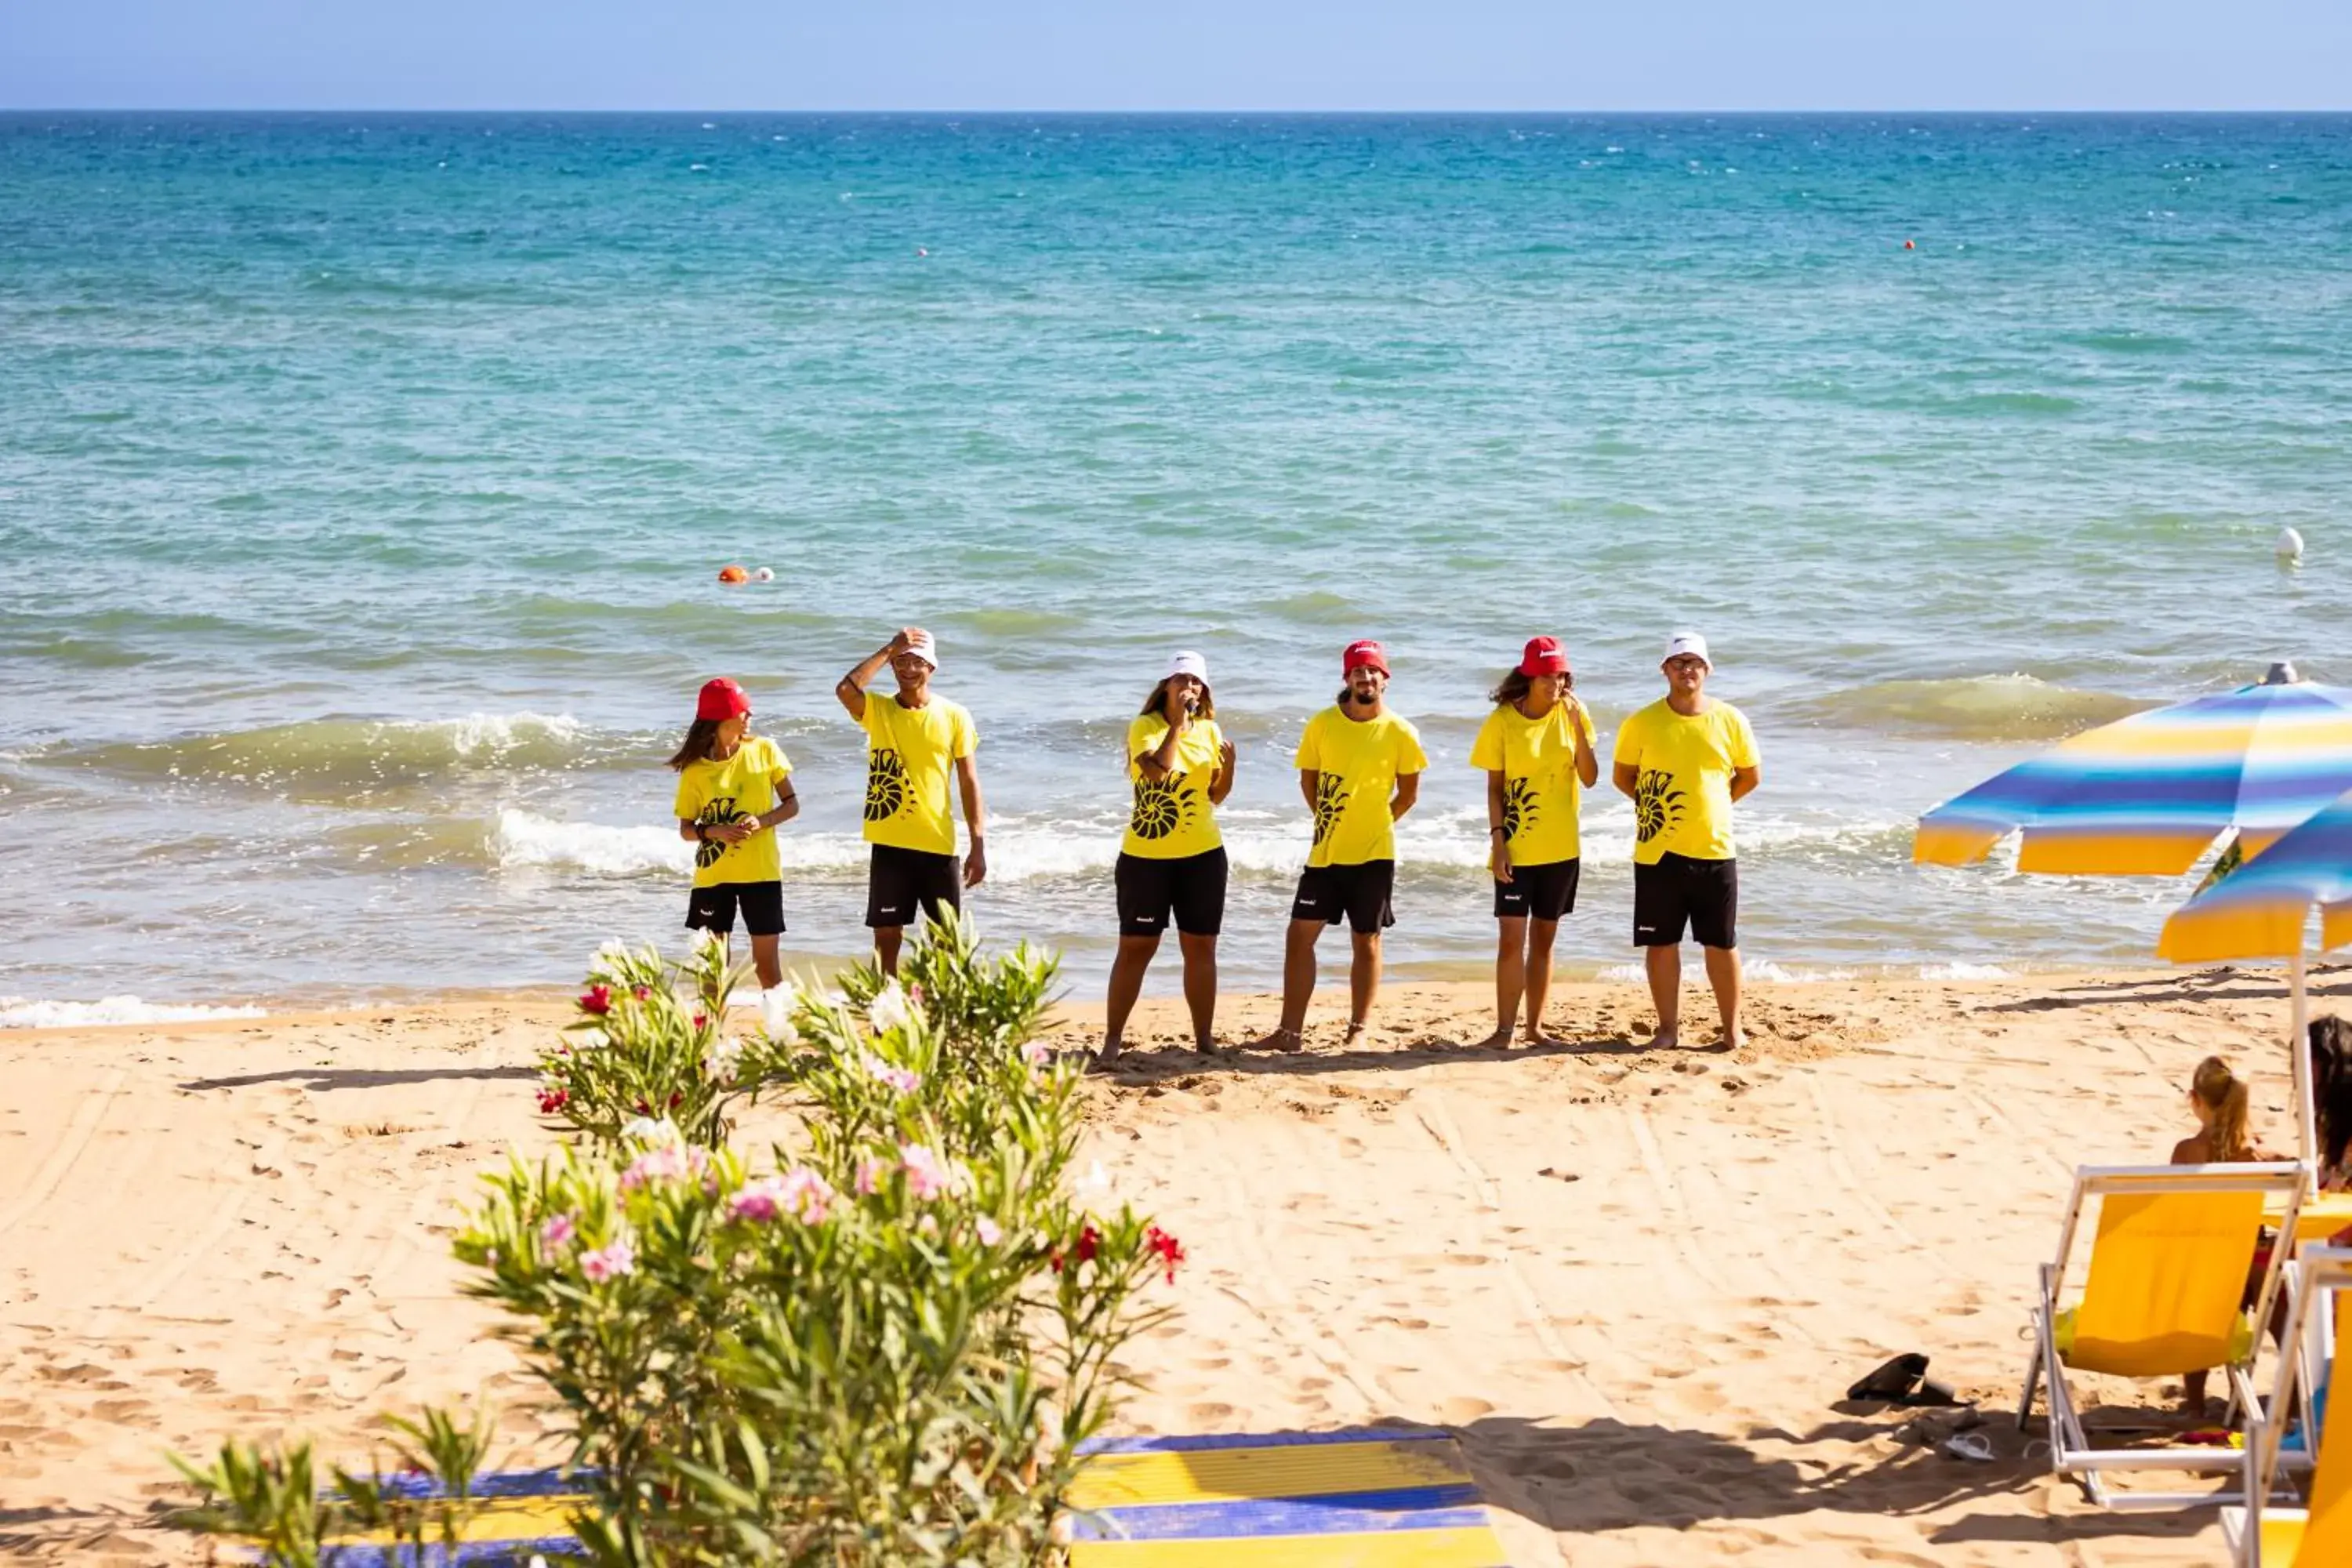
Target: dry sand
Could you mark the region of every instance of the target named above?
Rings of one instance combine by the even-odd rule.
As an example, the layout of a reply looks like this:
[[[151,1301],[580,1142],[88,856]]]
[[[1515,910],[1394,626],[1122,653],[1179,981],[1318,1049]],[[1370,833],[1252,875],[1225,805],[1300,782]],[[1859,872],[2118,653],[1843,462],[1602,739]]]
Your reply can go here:
[[[1879,980],[1757,988],[1750,1046],[1732,1056],[1634,1049],[1647,1005],[1624,984],[1563,987],[1552,1014],[1566,1047],[1507,1053],[1460,1047],[1487,1032],[1484,987],[1395,986],[1363,1048],[1342,1052],[1327,1021],[1304,1055],[1201,1058],[1176,1047],[1177,1005],[1147,1002],[1129,1063],[1097,1085],[1095,1147],[1118,1193],[1148,1205],[1189,1247],[1181,1322],[1142,1343],[1127,1426],[1160,1431],[1264,1431],[1408,1421],[1457,1429],[1519,1568],[1681,1563],[2105,1565],[2221,1562],[2211,1518],[2102,1514],[2049,1479],[2003,1414],[2023,1366],[2025,1304],[2076,1163],[2159,1160],[2185,1130],[2180,1089],[2198,1058],[2219,1049],[2255,1073],[2260,1131],[2285,1135],[2284,998],[2273,975],[2159,975],[1949,984]],[[535,998],[321,1016],[0,1035],[0,1553],[88,1563],[189,1562],[203,1552],[153,1519],[175,1489],[164,1451],[202,1452],[222,1434],[310,1433],[336,1458],[364,1459],[373,1413],[483,1394],[501,1404],[518,1458],[534,1452],[531,1386],[446,1258],[450,1216],[486,1167],[552,1142],[533,1114],[531,1059],[564,1004]],[[1988,1408],[1997,1462],[1968,1465],[1897,1441],[1903,1414],[1840,1405],[1845,1385],[1890,1352],[1914,1349]],[[1238,998],[1221,1019],[1229,1038],[1272,1024],[1266,998]],[[2108,1397],[2162,1402],[2167,1389],[2111,1384]],[[2335,971],[2319,986],[2342,1009],[2352,980]]]

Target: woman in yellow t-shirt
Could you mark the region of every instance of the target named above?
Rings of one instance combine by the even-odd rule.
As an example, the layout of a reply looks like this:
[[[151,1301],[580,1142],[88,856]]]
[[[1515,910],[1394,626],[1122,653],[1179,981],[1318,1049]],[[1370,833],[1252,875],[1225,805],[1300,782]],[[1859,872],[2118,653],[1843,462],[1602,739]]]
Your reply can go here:
[[[1581,789],[1596,783],[1598,767],[1591,716],[1572,692],[1573,674],[1557,639],[1541,635],[1528,641],[1519,663],[1489,695],[1494,706],[1472,746],[1470,764],[1486,771],[1498,947],[1496,978],[1497,1026],[1486,1046],[1508,1046],[1525,1002],[1523,1038],[1531,1046],[1555,1043],[1541,1029],[1559,920],[1573,909],[1580,868],[1580,816]]]
[[[1228,865],[1213,811],[1233,788],[1235,752],[1218,726],[1204,659],[1197,651],[1180,651],[1129,729],[1124,752],[1133,792],[1129,823],[1114,870],[1120,938],[1108,984],[1106,1040],[1099,1059],[1113,1060],[1122,1050],[1124,1028],[1171,916],[1178,929],[1185,993],[1198,1050],[1213,1050],[1216,984],[1215,948],[1225,899]]]
[[[797,816],[798,801],[789,779],[791,765],[774,742],[749,734],[751,709],[744,689],[732,679],[719,677],[701,688],[695,720],[668,765],[679,774],[674,807],[681,837],[698,846],[686,927],[730,939],[739,908],[745,921],[761,994],[762,1019],[772,1032],[779,1026],[782,975],[778,940],[783,929],[780,854],[773,828]]]

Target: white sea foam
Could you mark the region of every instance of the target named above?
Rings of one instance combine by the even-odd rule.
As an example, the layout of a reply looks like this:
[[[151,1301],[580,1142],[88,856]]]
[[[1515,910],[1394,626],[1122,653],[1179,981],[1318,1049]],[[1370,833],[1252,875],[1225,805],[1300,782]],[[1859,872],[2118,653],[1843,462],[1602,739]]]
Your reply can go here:
[[[1770,984],[1827,983],[1854,979],[1854,971],[1839,968],[1790,967],[1768,960],[1743,957],[1741,967],[1742,979],[1747,982]],[[1602,982],[1643,983],[1646,977],[1643,963],[1624,963],[1605,966],[1596,977]]]
[[[647,873],[683,874],[692,870],[695,847],[677,837],[675,829],[643,825],[624,826],[553,819],[519,807],[501,809],[490,846],[500,868],[536,868],[565,869],[604,876],[627,876]]]
[[[0,1028],[47,1028],[185,1022],[265,1016],[265,1009],[252,1006],[150,1004],[131,994],[120,994],[90,1002],[41,1000],[14,996],[0,996]]]
[[[1922,965],[1918,973],[1921,979],[1931,981],[1957,981],[1998,980],[2012,978],[2012,972],[1998,965],[1952,962]]]

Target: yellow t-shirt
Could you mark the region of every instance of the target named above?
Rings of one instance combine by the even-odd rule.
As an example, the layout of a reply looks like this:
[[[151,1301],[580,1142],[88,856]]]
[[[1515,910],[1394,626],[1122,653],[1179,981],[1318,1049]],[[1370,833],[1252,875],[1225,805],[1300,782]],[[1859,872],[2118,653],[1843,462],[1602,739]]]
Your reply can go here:
[[[1613,763],[1638,767],[1635,862],[1654,865],[1666,852],[1698,859],[1722,860],[1736,858],[1729,783],[1735,770],[1760,765],[1753,733],[1742,712],[1726,702],[1713,701],[1696,716],[1678,715],[1664,699],[1628,716],[1615,735]]]
[[[1595,742],[1589,710],[1579,705],[1572,721],[1566,703],[1557,703],[1539,719],[1529,720],[1508,702],[1497,705],[1483,723],[1470,752],[1471,767],[1505,774],[1503,823],[1513,866],[1544,866],[1580,857],[1580,820],[1581,783],[1576,769],[1578,732],[1589,747]]]
[[[1213,720],[1196,720],[1178,741],[1173,769],[1161,783],[1148,781],[1134,759],[1158,751],[1169,729],[1164,717],[1150,714],[1138,717],[1130,724],[1127,739],[1128,771],[1133,785],[1133,805],[1122,848],[1126,854],[1150,858],[1179,858],[1220,848],[1223,841],[1208,791],[1221,762],[1222,731]]]
[[[1310,718],[1297,753],[1296,766],[1319,773],[1310,866],[1353,865],[1394,858],[1393,819],[1389,805],[1397,776],[1423,773],[1429,763],[1412,724],[1393,713],[1359,722],[1335,705]]]
[[[869,739],[868,767],[864,812],[864,837],[867,842],[931,853],[955,854],[957,844],[952,805],[954,762],[976,753],[977,734],[967,710],[936,695],[919,709],[906,708],[893,696],[867,693],[862,726]]]
[[[772,811],[781,799],[780,784],[793,769],[779,747],[768,738],[746,737],[730,758],[690,763],[679,774],[674,811],[678,819],[709,826],[739,821]],[[770,881],[781,879],[781,862],[776,833],[772,828],[731,846],[713,839],[696,844],[695,887]]]

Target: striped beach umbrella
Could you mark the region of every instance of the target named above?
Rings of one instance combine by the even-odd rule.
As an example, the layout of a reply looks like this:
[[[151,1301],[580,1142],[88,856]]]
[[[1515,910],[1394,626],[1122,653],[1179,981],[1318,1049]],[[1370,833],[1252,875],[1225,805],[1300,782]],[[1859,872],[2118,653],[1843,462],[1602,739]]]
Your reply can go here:
[[[2020,869],[2054,874],[2179,875],[2224,833],[2235,829],[2244,853],[2255,854],[2352,787],[2352,689],[2295,681],[2290,667],[2277,666],[2263,683],[2148,710],[2080,734],[1926,813],[1915,836],[1915,861],[1954,866],[1979,862],[2011,831],[2022,831]]]
[[[2352,943],[2352,792],[2347,792],[2200,891],[2168,919],[2159,939],[2158,954],[2175,963],[2193,963],[2258,958],[2285,959],[2291,967],[2291,1047],[2297,1095],[2299,1134],[2306,1158],[2315,1157],[2315,1109],[2308,1052],[2305,955],[2311,914],[2320,911],[2322,951]]]

